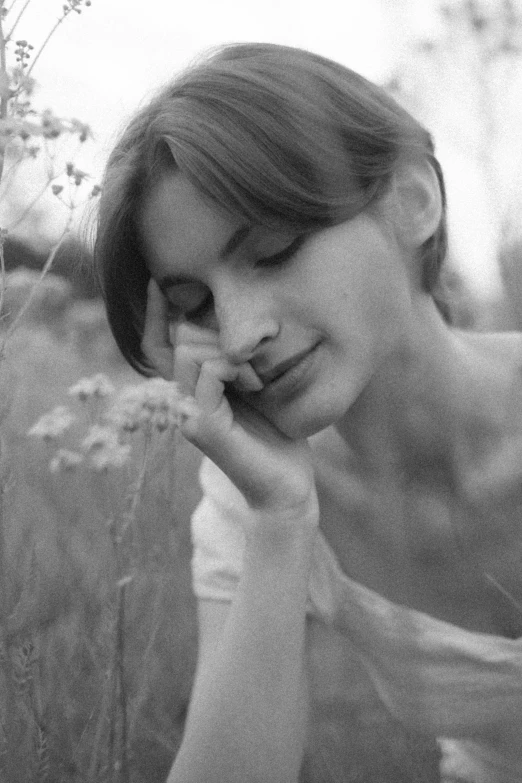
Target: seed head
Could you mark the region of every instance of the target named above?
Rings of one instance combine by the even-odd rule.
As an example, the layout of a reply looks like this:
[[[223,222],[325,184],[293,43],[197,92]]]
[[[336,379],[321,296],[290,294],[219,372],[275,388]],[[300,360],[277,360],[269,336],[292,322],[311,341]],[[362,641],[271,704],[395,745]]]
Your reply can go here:
[[[125,465],[129,460],[131,452],[131,448],[130,444],[111,443],[105,445],[90,454],[90,464],[96,472],[104,472],[111,468],[119,468]]]
[[[152,379],[139,384],[124,387],[119,394],[108,414],[107,418],[117,429],[127,432],[133,432],[145,426],[161,431],[178,426],[180,418],[179,406],[183,398],[176,383],[158,379]]]
[[[84,402],[92,398],[104,398],[114,393],[115,389],[108,377],[101,372],[91,377],[86,377],[81,379],[75,384],[68,389],[68,394]]]
[[[75,420],[75,417],[66,406],[56,406],[53,410],[41,417],[29,431],[28,435],[40,438],[46,441],[52,441],[58,439],[68,430]]]
[[[59,473],[63,471],[72,472],[84,461],[84,456],[77,452],[66,449],[59,449],[49,464],[50,470],[53,473]]]

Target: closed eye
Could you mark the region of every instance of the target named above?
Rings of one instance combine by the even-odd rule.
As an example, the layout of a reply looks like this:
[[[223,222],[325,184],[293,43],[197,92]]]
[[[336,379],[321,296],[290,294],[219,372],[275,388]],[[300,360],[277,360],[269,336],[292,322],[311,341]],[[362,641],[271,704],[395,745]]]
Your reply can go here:
[[[171,286],[165,293],[169,304],[169,315],[172,319],[177,320],[184,318],[190,320],[194,320],[199,318],[206,314],[212,302],[212,295],[207,287],[197,282],[188,282]]]
[[[263,258],[258,259],[255,263],[255,267],[264,267],[277,266],[290,260],[293,256],[301,247],[304,243],[308,235],[300,235],[285,248],[277,253]]]

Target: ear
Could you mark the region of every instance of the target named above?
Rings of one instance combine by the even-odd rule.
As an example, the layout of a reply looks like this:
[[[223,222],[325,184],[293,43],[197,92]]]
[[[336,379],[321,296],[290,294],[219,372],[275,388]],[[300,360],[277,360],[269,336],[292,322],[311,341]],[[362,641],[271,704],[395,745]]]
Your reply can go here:
[[[439,225],[443,212],[441,188],[435,170],[426,158],[414,161],[404,161],[400,163],[393,177],[389,195],[392,200],[392,208],[397,236],[404,246],[412,250],[417,250],[428,239],[433,235]]]

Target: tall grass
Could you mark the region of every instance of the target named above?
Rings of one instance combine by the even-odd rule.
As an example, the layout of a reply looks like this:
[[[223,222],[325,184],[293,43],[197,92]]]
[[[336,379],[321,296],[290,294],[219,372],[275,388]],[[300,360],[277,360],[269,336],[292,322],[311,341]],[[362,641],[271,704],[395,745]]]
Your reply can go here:
[[[97,336],[99,350],[69,331],[32,323],[12,336],[0,371],[4,405],[0,537],[1,578],[0,617],[3,630],[0,687],[0,780],[8,782],[75,781],[164,781],[179,744],[195,660],[195,612],[190,588],[188,516],[199,495],[195,478],[199,456],[172,431],[146,436],[142,431],[131,434],[132,459],[123,467],[98,473],[83,464],[73,471],[50,473],[51,446],[27,437],[27,431],[42,414],[58,403],[73,405],[66,391],[79,378],[104,369],[117,387],[136,380],[107,349],[108,331]],[[97,418],[98,411],[76,402],[77,417]]]

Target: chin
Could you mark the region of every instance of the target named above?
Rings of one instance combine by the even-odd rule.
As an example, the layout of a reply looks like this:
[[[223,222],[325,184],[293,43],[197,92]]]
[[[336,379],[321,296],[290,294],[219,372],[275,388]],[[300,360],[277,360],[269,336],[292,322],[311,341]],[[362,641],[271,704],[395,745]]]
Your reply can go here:
[[[307,410],[286,410],[280,409],[273,414],[265,413],[268,419],[284,434],[291,439],[298,440],[311,437],[339,421],[345,414],[347,410],[346,405],[338,408],[328,406],[324,404],[317,406],[306,406]]]
[[[351,378],[332,372],[328,375],[323,375],[321,379],[290,399],[283,401],[263,399],[254,395],[251,402],[275,427],[288,437],[294,439],[309,438],[327,428],[340,422],[348,413],[364,387],[360,373],[351,372]]]

